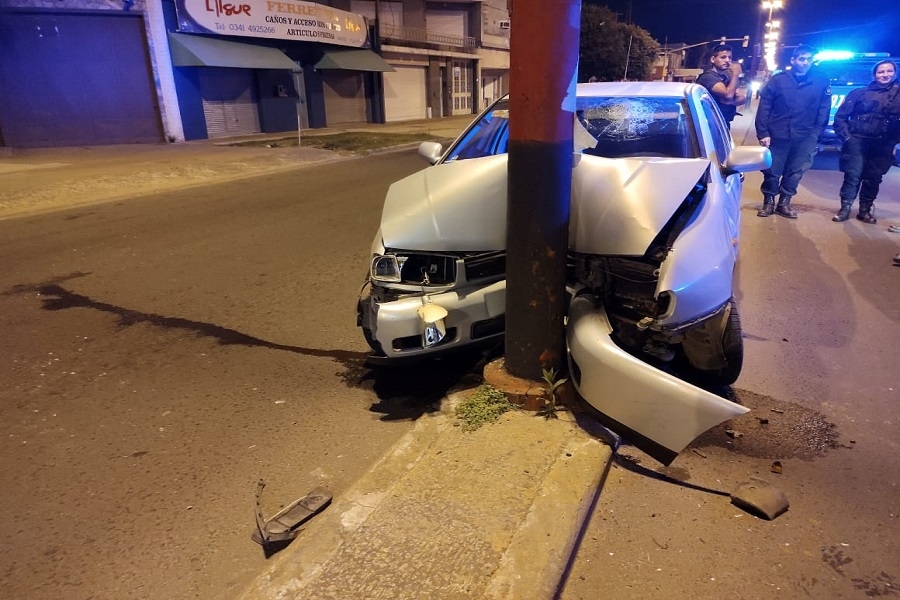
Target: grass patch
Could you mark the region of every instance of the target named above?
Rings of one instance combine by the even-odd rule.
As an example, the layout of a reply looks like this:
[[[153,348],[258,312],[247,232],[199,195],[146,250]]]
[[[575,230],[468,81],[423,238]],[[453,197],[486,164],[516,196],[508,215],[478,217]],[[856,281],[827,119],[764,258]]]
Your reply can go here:
[[[486,423],[495,422],[504,413],[514,408],[504,393],[488,385],[482,385],[458,404],[455,411],[457,416],[462,422],[462,426],[465,431],[474,431]]]
[[[453,140],[422,133],[400,133],[396,134],[361,132],[342,132],[333,134],[309,135],[301,134],[299,142],[297,137],[248,141],[232,144],[236,146],[248,146],[281,148],[298,147],[324,149],[338,152],[357,153],[384,148],[425,141],[436,141],[446,144]]]

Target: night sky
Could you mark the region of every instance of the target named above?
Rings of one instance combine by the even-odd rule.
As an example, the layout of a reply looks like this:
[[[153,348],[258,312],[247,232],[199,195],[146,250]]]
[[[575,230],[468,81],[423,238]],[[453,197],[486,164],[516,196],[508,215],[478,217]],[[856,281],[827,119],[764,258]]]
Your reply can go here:
[[[785,7],[781,10],[782,32],[781,43],[787,47],[805,43],[821,49],[838,49],[862,52],[888,52],[895,57],[900,57],[900,0],[783,0]],[[737,38],[750,35],[752,45],[758,42],[759,29],[769,13],[760,8],[761,0],[629,0],[583,0],[584,4],[604,5],[620,14],[619,20],[624,22],[630,3],[633,23],[649,31],[654,38],[662,44],[666,42],[692,44],[722,37]],[[730,42],[737,47],[741,42]]]

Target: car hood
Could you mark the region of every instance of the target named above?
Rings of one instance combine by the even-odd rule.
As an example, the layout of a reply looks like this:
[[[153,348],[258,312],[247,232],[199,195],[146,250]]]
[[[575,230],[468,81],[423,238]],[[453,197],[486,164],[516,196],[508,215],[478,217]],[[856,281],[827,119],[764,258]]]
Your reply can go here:
[[[389,188],[382,213],[381,230],[384,247],[411,250],[436,251],[487,251],[505,249],[506,242],[507,158],[506,154],[440,164],[420,171],[395,183]],[[608,255],[642,255],[708,167],[708,159],[648,158],[627,158],[613,159],[577,154],[574,161],[569,246],[579,252]]]

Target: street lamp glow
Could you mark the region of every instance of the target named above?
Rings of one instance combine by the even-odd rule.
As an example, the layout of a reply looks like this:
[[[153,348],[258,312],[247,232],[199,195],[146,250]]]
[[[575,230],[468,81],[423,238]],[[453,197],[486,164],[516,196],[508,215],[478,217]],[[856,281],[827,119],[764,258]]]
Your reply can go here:
[[[782,23],[778,20],[773,20],[775,21],[770,21],[766,23],[766,27],[768,27],[772,29],[775,29],[780,28],[781,24]]]
[[[775,10],[783,8],[783,0],[764,0],[761,4],[762,8],[768,10]]]

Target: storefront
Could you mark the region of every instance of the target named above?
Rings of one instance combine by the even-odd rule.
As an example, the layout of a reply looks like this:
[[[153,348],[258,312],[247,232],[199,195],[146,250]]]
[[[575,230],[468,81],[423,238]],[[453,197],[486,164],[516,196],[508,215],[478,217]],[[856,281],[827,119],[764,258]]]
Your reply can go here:
[[[174,7],[166,16],[179,105],[186,139],[296,130],[298,126],[321,127],[344,123],[372,121],[380,116],[380,96],[373,73],[389,72],[394,69],[368,48],[368,26],[364,18],[359,15],[308,2],[274,3],[258,0],[244,0],[238,13],[205,0],[175,0]]]

